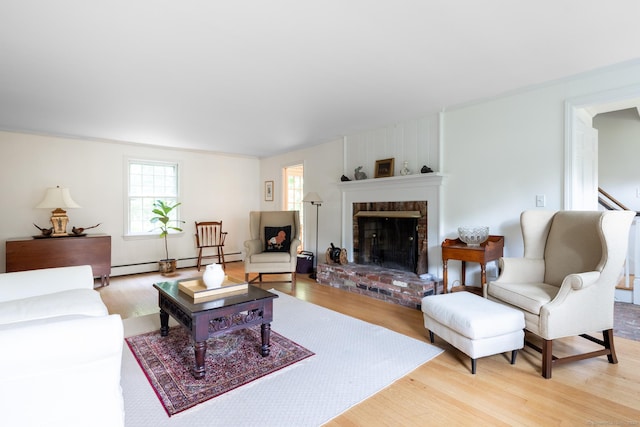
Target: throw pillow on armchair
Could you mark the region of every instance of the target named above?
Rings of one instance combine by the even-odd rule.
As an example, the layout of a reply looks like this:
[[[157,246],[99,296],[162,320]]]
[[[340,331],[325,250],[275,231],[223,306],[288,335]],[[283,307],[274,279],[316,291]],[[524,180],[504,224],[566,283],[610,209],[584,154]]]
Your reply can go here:
[[[267,252],[289,252],[290,248],[291,240],[291,226],[275,227],[265,227],[265,241],[266,245],[265,250]]]

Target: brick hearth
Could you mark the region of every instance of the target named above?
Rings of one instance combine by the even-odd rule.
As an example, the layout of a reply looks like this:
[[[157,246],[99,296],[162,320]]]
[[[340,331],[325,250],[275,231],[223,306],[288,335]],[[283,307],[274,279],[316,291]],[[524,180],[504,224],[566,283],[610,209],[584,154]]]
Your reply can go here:
[[[344,265],[319,263],[317,267],[317,282],[323,284],[382,300],[388,302],[412,308],[421,309],[422,297],[442,292],[442,282],[436,282],[432,280],[421,280],[416,274],[403,271],[387,269],[370,265],[362,265],[351,263]]]

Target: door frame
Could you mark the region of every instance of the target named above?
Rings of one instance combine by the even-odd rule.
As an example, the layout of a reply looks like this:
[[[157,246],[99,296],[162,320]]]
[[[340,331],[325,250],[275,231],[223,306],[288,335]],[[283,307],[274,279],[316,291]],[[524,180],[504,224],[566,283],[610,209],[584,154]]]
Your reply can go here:
[[[578,148],[574,137],[576,129],[577,118],[580,109],[610,103],[640,98],[640,85],[631,85],[633,86],[624,87],[567,99],[565,102],[565,124],[564,147],[564,183],[563,210],[570,210],[574,208],[574,197],[579,189],[573,187],[575,182],[572,178],[575,174],[581,165],[577,165],[575,159],[575,153]]]

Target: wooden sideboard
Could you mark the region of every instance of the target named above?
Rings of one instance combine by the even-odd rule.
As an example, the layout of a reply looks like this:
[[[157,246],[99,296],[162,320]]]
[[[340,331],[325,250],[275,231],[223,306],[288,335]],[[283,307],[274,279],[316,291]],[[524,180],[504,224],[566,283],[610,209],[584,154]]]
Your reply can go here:
[[[108,285],[111,268],[111,236],[97,234],[77,237],[63,237],[35,238],[31,237],[8,239],[6,243],[6,271],[10,272],[68,266],[85,265],[91,265],[94,277],[100,277],[102,286]]]

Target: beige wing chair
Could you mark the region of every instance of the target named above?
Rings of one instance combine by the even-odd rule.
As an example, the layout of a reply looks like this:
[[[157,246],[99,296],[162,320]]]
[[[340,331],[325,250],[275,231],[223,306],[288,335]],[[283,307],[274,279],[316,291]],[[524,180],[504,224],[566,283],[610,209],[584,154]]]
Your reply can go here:
[[[296,276],[297,250],[300,244],[300,226],[299,211],[252,211],[249,218],[250,234],[251,240],[245,241],[244,245],[246,250],[245,261],[245,279],[250,283],[263,283],[262,274],[269,274],[287,273],[291,275],[292,291],[295,290]],[[250,274],[258,274],[254,278],[250,280]],[[282,281],[271,281],[266,283],[282,283]]]
[[[621,276],[627,252],[629,229],[636,212],[628,211],[524,211],[520,219],[524,244],[524,258],[502,258],[499,262],[501,272],[497,280],[489,283],[487,289],[487,297],[492,300],[507,304],[523,311],[525,316],[525,329],[542,339],[542,348],[528,342],[529,346],[542,353],[542,377],[551,378],[552,365],[599,356],[606,355],[610,363],[617,363],[613,339],[613,316],[615,287]],[[557,358],[552,353],[552,340],[571,336],[581,336],[602,346],[599,350]],[[595,332],[603,332],[602,340],[590,335]]]

